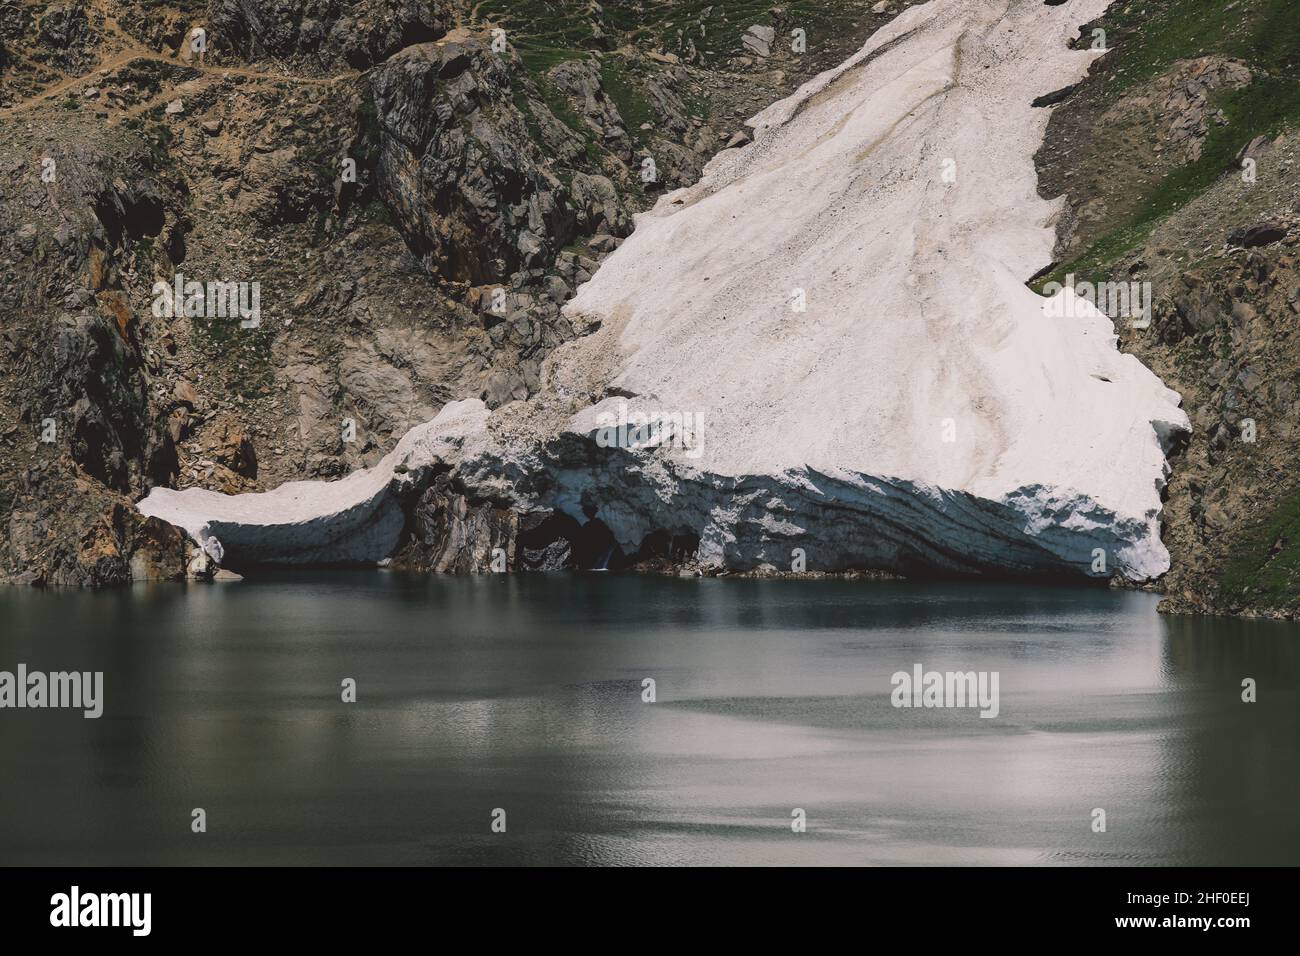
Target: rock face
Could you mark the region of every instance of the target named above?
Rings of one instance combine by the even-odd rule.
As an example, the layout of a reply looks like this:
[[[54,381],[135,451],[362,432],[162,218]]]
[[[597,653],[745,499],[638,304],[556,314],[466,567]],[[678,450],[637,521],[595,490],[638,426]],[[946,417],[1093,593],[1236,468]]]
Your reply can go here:
[[[43,586],[110,586],[142,581],[184,580],[187,555],[192,548],[182,532],[167,522],[141,515],[126,496],[113,494],[98,483],[79,477],[71,467],[52,466],[32,475],[21,485],[6,530],[12,554],[24,571],[10,579],[14,583]]]
[[[337,0],[214,0],[209,11],[210,23],[218,44],[230,47],[249,59],[315,57],[326,61],[339,60],[357,69],[366,69],[408,45],[435,39],[446,33],[451,18],[446,4],[438,0],[365,0],[344,3]]]
[[[1222,112],[1212,109],[1210,102],[1212,96],[1223,88],[1239,88],[1251,82],[1251,71],[1240,62],[1204,57],[1188,63],[1185,73],[1170,90],[1163,104],[1163,110],[1174,117],[1171,126],[1169,141],[1172,146],[1185,148],[1188,160],[1194,161],[1200,158],[1210,122],[1225,122]]]
[[[0,206],[0,231],[7,239],[0,285],[0,313],[6,317],[0,356],[6,372],[0,379],[0,407],[11,424],[4,428],[5,453],[0,459],[0,504],[4,509],[5,572],[32,583],[99,586],[183,575],[184,536],[146,524],[132,503],[154,483],[174,478],[177,460],[174,438],[152,414],[145,355],[140,344],[138,315],[120,289],[114,255],[123,247],[161,240],[161,194],[141,152],[74,136],[58,156],[58,180],[48,185],[16,165],[0,164],[8,201]],[[36,199],[56,186],[63,206]]]
[[[1182,38],[1163,46],[1162,57],[1137,69],[1125,54],[1099,59],[1070,100],[1055,110],[1037,161],[1044,196],[1068,195],[1052,279],[1072,274],[1084,282],[1146,283],[1155,307],[1149,325],[1117,323],[1121,349],[1136,356],[1181,395],[1194,430],[1175,456],[1161,521],[1172,569],[1160,582],[1163,612],[1300,618],[1300,479],[1295,468],[1300,446],[1300,166],[1300,139],[1270,119],[1279,99],[1273,78],[1294,51],[1275,48],[1277,8],[1200,7],[1177,0],[1157,0],[1140,8],[1116,3],[1082,35],[1103,27],[1118,49],[1150,29],[1170,34],[1156,23],[1192,26]]]
[[[580,562],[606,560],[668,534],[695,541],[703,565],[743,569],[787,565],[801,548],[809,570],[871,568],[1150,578],[1169,567],[1158,529],[1167,445],[1188,427],[1176,396],[1134,358],[1117,353],[1109,319],[1067,293],[1047,303],[1022,284],[1050,262],[1059,203],[1038,199],[1033,161],[1048,115],[1032,101],[1079,79],[1097,53],[1067,48],[1079,25],[1108,6],[1105,0],[1050,7],[1035,0],[936,0],[902,14],[847,62],[754,118],[755,143],[720,155],[697,186],[666,195],[565,310],[575,323],[594,332],[559,348],[546,362],[539,396],[492,412],[478,401],[454,403],[411,433],[377,467],[329,484],[294,483],[260,496],[155,490],[139,508],[184,527],[197,541],[214,534],[234,560],[379,560],[400,545],[402,510],[445,471],[468,498],[511,504],[516,512],[586,513],[590,530]],[[446,153],[462,155],[467,139],[433,145],[395,109],[380,111],[394,117],[389,174],[418,191]],[[446,54],[422,49],[404,60],[385,88],[441,96]],[[524,180],[520,197],[543,191],[536,180]]]
[[[508,506],[498,506],[492,502],[474,501],[450,487],[449,476],[444,472],[424,491],[411,510],[408,542],[394,558],[393,565],[441,573],[463,573],[493,570],[501,572],[515,570],[514,552],[520,517]]]
[[[543,166],[530,141],[524,118],[511,99],[512,77],[524,70],[517,57],[497,55],[477,39],[412,46],[384,63],[371,79],[380,132],[377,174],[380,193],[431,270],[447,278],[476,285],[497,282],[519,270],[552,263],[558,250],[574,236],[574,217],[563,185]]]
[[[848,18],[805,56],[778,42],[764,67],[736,60],[741,30],[718,5],[692,14],[700,52],[689,69],[664,51],[672,5],[652,4],[609,15],[587,0],[481,5],[463,0],[215,0],[179,5],[159,0],[0,5],[0,558],[0,579],[95,585],[175,573],[138,553],[134,503],[158,485],[238,495],[306,478],[331,479],[377,464],[412,426],[430,420],[453,397],[478,397],[492,410],[538,392],[544,356],[579,332],[559,310],[631,228],[631,216],[667,189],[694,181],[736,122],[859,44],[869,26]],[[155,282],[184,280],[259,285],[262,315],[256,326],[156,310]],[[433,508],[428,528],[502,506],[466,491],[464,508]],[[521,546],[546,567],[567,561],[565,539]],[[214,557],[180,556],[180,573],[209,574]],[[207,49],[184,42],[202,27]],[[857,0],[830,0],[837,17]],[[655,159],[657,178],[642,178],[648,158]]]

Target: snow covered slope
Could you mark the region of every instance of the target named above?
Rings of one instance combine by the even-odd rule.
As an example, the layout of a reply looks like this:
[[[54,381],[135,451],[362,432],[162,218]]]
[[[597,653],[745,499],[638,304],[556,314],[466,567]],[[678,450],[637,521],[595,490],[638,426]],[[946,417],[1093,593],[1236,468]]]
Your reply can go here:
[[[754,118],[755,143],[719,155],[698,185],[666,196],[567,307],[569,315],[598,329],[552,355],[540,397],[488,415],[473,403],[459,403],[369,473],[318,487],[298,483],[265,495],[228,498],[204,492],[153,492],[140,509],[276,560],[321,560],[321,554],[382,556],[400,529],[378,520],[401,460],[408,476],[439,458],[473,487],[527,507],[562,507],[574,514],[592,502],[626,548],[657,527],[700,534],[702,560],[726,566],[789,565],[793,548],[806,550],[808,567],[1095,573],[1098,548],[1106,571],[1141,580],[1168,570],[1158,524],[1167,439],[1188,426],[1177,397],[1135,359],[1117,352],[1111,319],[1077,301],[1070,318],[1050,317],[1025,280],[1050,263],[1058,204],[1038,198],[1033,160],[1050,113],[1031,101],[1079,80],[1098,52],[1067,49],[1079,26],[1103,12],[1109,0],[936,0],[903,13],[850,60]],[[683,421],[687,448],[607,448],[609,417],[631,412]]]

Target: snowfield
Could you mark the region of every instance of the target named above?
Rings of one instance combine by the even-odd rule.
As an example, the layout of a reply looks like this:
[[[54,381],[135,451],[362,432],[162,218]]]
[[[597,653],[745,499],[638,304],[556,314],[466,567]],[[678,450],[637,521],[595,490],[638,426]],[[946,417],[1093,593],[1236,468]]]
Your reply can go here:
[[[228,554],[282,561],[379,560],[398,543],[402,495],[429,467],[452,467],[470,489],[526,509],[594,505],[626,549],[657,528],[699,534],[702,563],[736,568],[789,567],[794,548],[804,549],[810,571],[842,568],[1159,576],[1170,564],[1158,531],[1168,443],[1189,425],[1178,396],[1133,357],[1117,352],[1113,320],[1080,301],[1056,318],[1024,283],[1050,263],[1061,201],[1039,198],[1033,159],[1051,113],[1032,101],[1080,80],[1097,52],[1067,46],[1110,0],[936,0],[904,12],[851,59],[753,118],[754,144],[719,154],[697,186],[665,195],[565,310],[593,332],[558,349],[547,364],[540,396],[490,413],[478,402],[455,403],[412,433],[377,467],[331,483],[292,483],[270,493],[229,497],[202,491],[153,491],[139,509],[180,525],[199,542],[216,535]],[[608,421],[631,410],[696,422],[689,447],[608,448]]]

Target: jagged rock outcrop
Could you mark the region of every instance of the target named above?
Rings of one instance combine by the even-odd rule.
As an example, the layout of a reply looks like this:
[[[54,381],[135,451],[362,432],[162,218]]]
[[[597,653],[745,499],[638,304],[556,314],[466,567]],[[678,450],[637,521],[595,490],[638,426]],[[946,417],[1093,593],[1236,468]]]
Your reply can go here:
[[[227,46],[250,60],[268,57],[283,59],[314,58],[327,64],[338,60],[357,69],[367,69],[407,46],[436,39],[446,34],[452,18],[447,4],[439,0],[360,0],[354,3],[337,0],[214,0],[208,14],[216,45]]]
[[[1251,234],[1270,241],[1261,245],[1229,242],[1220,257],[1185,273],[1176,262],[1159,262],[1152,270],[1152,280],[1171,294],[1156,307],[1151,330],[1127,333],[1126,344],[1185,394],[1195,432],[1177,462],[1166,512],[1166,539],[1176,562],[1167,582],[1167,610],[1197,613],[1247,613],[1294,617],[1300,614],[1300,572],[1297,560],[1295,459],[1300,443],[1300,399],[1295,371],[1300,360],[1300,206],[1294,199],[1300,178],[1297,172],[1288,187],[1280,181],[1257,191],[1236,178],[1219,183],[1155,233],[1151,245],[1175,245],[1177,232],[1188,223],[1240,217],[1240,203],[1275,204],[1265,224],[1249,222],[1230,231],[1241,241]],[[1262,151],[1267,160],[1285,170],[1300,161],[1300,143],[1281,142]]]
[[[64,69],[81,69],[93,62],[92,48],[95,34],[84,2],[74,2],[57,3],[46,6],[38,12],[39,19],[35,21],[36,38],[44,51],[43,55],[46,60]]]
[[[513,101],[514,84],[524,68],[512,51],[498,54],[480,40],[468,38],[437,44],[422,44],[405,49],[375,70],[370,82],[379,131],[377,175],[378,191],[399,220],[414,249],[438,275],[476,285],[500,281],[518,270],[548,265],[574,234],[574,216],[566,188],[546,167],[530,140],[524,118]]]
[[[169,523],[139,514],[128,496],[113,493],[94,480],[88,479],[70,462],[64,459],[29,471],[18,485],[5,530],[11,559],[21,570],[9,578],[12,583],[41,586],[99,587],[147,581],[184,580],[191,545],[182,531]]]
[[[630,233],[632,226],[631,217],[625,207],[613,182],[604,176],[582,173],[574,174],[570,187],[576,212],[577,231],[582,234],[607,234],[623,238]]]
[[[163,221],[161,191],[147,170],[147,156],[138,141],[100,142],[77,135],[26,163],[0,164],[6,196],[12,200],[0,206],[0,230],[6,263],[0,278],[0,310],[7,316],[2,361],[15,372],[0,383],[6,413],[17,420],[3,437],[8,448],[0,466],[0,500],[7,506],[0,541],[6,571],[36,584],[98,585],[130,582],[133,560],[143,579],[174,576],[171,560],[163,554],[183,539],[166,542],[160,534],[140,534],[141,518],[131,503],[155,483],[173,478],[177,462],[173,437],[153,416],[136,315],[122,288],[123,255],[134,246],[159,239]]]
[[[590,59],[565,61],[548,71],[548,79],[557,89],[571,98],[578,114],[591,133],[629,165],[634,161],[630,136],[617,106],[604,88],[598,65]]]
[[[520,518],[507,501],[504,505],[488,501],[475,501],[451,487],[449,475],[444,472],[422,493],[411,508],[403,545],[397,551],[392,562],[395,567],[439,573],[504,572],[516,570],[515,550]]]

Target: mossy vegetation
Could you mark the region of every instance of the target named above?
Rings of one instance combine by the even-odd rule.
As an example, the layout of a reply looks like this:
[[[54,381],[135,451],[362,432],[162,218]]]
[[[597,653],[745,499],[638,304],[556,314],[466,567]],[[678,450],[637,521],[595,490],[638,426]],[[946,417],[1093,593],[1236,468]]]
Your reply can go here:
[[[1232,556],[1219,579],[1221,596],[1230,601],[1240,601],[1267,608],[1281,608],[1293,605],[1300,599],[1300,489],[1284,499],[1274,512],[1255,524],[1248,526],[1238,535],[1231,552]]]
[[[641,128],[643,124],[655,122],[656,113],[633,80],[631,64],[621,58],[609,57],[601,62],[601,84],[606,94],[615,104],[633,141],[639,144],[643,139]]]
[[[1293,0],[1131,0],[1111,7],[1095,25],[1107,31],[1114,85],[1107,91],[1115,95],[1164,72],[1179,60],[1211,54],[1237,58],[1250,62],[1253,68],[1294,76],[1300,71],[1300,20]]]
[[[611,52],[628,43],[647,48],[659,47],[664,53],[680,53],[688,40],[708,64],[741,52],[741,37],[750,25],[773,25],[771,0],[611,0],[603,5],[601,13],[593,20],[587,0],[484,0],[475,7],[478,20],[500,25],[532,74],[543,73],[565,60],[585,58],[598,51]],[[810,51],[818,42],[846,34],[845,16],[868,17],[865,4],[848,0],[795,0],[782,4],[788,28],[805,30]],[[778,37],[777,42],[789,42],[790,37]]]
[[[274,384],[274,364],[272,354],[272,333],[266,316],[262,316],[262,324],[254,328],[244,328],[238,316],[189,319],[196,334],[196,340],[211,362],[208,367],[222,376],[225,390],[229,393],[251,399]]]
[[[475,23],[504,28],[507,41],[519,56],[549,112],[583,139],[592,169],[601,167],[600,136],[578,115],[571,100],[551,83],[548,73],[562,62],[596,60],[603,92],[615,103],[635,151],[644,151],[650,138],[643,126],[657,122],[658,113],[642,82],[659,69],[628,50],[675,55],[684,61],[707,68],[723,66],[731,57],[749,55],[741,42],[746,31],[755,24],[776,28],[775,47],[793,43],[793,32],[801,29],[808,53],[816,52],[823,43],[838,42],[854,48],[862,41],[858,27],[873,18],[861,0],[798,0],[775,7],[767,0],[612,0],[596,8],[586,0],[484,0],[474,6]],[[708,99],[688,83],[675,90],[692,116],[703,119],[710,115]],[[539,124],[525,96],[517,93],[515,101],[535,137]]]
[[[552,114],[574,132],[589,140],[594,133],[575,111],[567,98],[546,78],[542,76],[537,78],[536,84],[543,101]],[[521,110],[527,114],[527,109]]]
[[[156,172],[168,166],[171,160],[171,147],[176,135],[166,123],[156,119],[145,119],[141,118],[134,128],[149,150],[147,162],[150,169]]]

